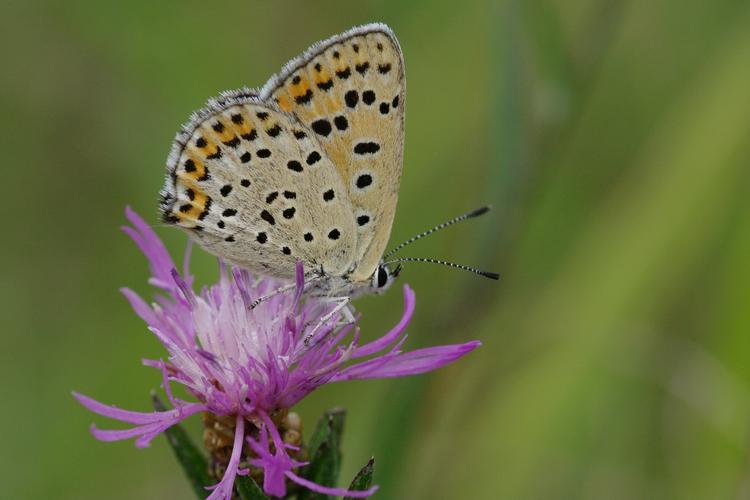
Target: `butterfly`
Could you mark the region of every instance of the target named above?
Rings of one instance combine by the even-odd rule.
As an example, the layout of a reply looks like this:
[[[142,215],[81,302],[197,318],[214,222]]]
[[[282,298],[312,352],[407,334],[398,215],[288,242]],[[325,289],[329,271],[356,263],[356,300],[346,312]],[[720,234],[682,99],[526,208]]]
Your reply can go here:
[[[405,261],[437,262],[498,278],[495,274],[433,259],[399,259],[386,263],[384,254],[395,214],[402,168],[406,87],[403,56],[399,43],[389,26],[375,23],[354,28],[316,44],[289,62],[259,90],[246,88],[224,92],[192,115],[176,137],[167,162],[167,176],[161,194],[160,208],[163,221],[184,228],[201,247],[226,261],[256,273],[286,280],[293,280],[297,260],[305,264],[307,289],[316,295],[341,298],[343,303],[364,293],[379,293],[389,288]],[[416,236],[393,251],[448,225],[487,212],[484,207],[451,220]]]

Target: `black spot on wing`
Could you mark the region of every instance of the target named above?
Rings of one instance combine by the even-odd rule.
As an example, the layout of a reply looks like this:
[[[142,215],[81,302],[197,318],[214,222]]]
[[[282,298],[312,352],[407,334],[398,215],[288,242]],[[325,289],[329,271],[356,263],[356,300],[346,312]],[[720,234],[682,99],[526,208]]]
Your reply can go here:
[[[364,76],[367,72],[370,66],[369,62],[363,62],[365,63],[355,65],[355,68],[357,72]]]
[[[287,168],[295,172],[302,172],[303,168],[300,162],[295,160],[290,160],[287,164]]]
[[[347,129],[348,127],[348,121],[346,117],[342,115],[341,115],[334,117],[334,124],[338,130],[343,131]]]
[[[308,88],[305,94],[296,96],[295,97],[294,99],[297,104],[306,104],[310,102],[312,100],[313,94],[312,90]]]
[[[357,223],[359,226],[363,226],[367,224],[370,220],[370,217],[367,215],[361,215],[357,217]]]
[[[175,224],[179,222],[180,219],[174,215],[166,212],[162,214],[162,221],[165,223]]]
[[[307,165],[311,166],[316,163],[321,159],[321,154],[316,151],[312,151],[308,156],[306,160]]]
[[[337,71],[335,72],[336,76],[343,80],[344,80],[348,79],[351,74],[351,70],[350,67],[347,67],[342,70]]]
[[[277,124],[272,127],[266,130],[266,132],[269,136],[273,137],[277,137],[281,132],[281,127]]]
[[[210,173],[208,168],[204,165],[204,174],[196,180],[201,181],[206,181],[210,179]]]
[[[212,203],[212,199],[209,197],[207,197],[204,207],[203,211],[201,213],[198,217],[199,220],[202,220],[209,214]]]
[[[353,150],[355,154],[362,155],[369,154],[373,154],[379,151],[380,147],[378,143],[374,142],[360,142],[355,145]]]
[[[376,98],[375,92],[372,90],[367,90],[362,93],[362,100],[365,104],[370,105],[374,102],[375,102]]]
[[[329,121],[325,119],[320,119],[315,121],[311,124],[311,128],[318,134],[324,136],[324,137],[329,135],[332,129],[331,125]]]
[[[350,90],[345,93],[345,101],[348,107],[352,108],[356,107],[357,104],[359,99],[359,95],[357,91],[355,90]]]
[[[329,80],[317,83],[317,87],[322,90],[324,91],[328,91],[329,89],[333,87],[333,81],[334,80],[330,79]]]
[[[356,181],[356,185],[359,189],[363,189],[372,184],[372,176],[368,174],[363,174],[358,177]]]
[[[262,219],[271,225],[275,225],[275,220],[274,218],[268,210],[263,210],[260,215],[261,219]]]

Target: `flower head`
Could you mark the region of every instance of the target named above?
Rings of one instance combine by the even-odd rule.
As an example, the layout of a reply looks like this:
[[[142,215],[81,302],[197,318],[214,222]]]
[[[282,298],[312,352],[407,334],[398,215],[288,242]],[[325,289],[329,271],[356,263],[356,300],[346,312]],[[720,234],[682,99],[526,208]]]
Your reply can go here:
[[[92,426],[92,434],[103,442],[134,438],[138,447],[147,447],[151,440],[169,427],[198,412],[234,418],[236,422],[231,456],[222,479],[213,489],[210,499],[231,499],[236,474],[248,474],[248,469],[239,469],[244,441],[254,454],[249,463],[263,470],[263,488],[269,495],[285,495],[287,479],[318,492],[331,495],[368,496],[374,491],[354,492],[320,486],[296,475],[294,469],[305,463],[294,460],[289,452],[295,447],[283,441],[271,417],[273,412],[288,409],[322,384],[346,380],[405,376],[427,372],[454,361],[479,345],[478,341],[402,352],[400,348],[406,338],[404,331],[414,311],[415,294],[408,286],[404,286],[405,311],[396,326],[377,340],[361,345],[354,324],[348,324],[330,302],[313,298],[303,298],[303,271],[300,263],[297,267],[296,292],[275,294],[255,308],[250,307],[253,300],[276,289],[281,283],[269,278],[255,278],[243,269],[223,267],[219,281],[197,293],[193,289],[193,279],[188,270],[189,248],[185,256],[183,274],[179,273],[164,246],[152,229],[133,210],[127,209],[126,214],[132,226],[122,228],[136,243],[149,261],[151,276],[149,283],[160,291],[151,305],[130,289],[121,290],[132,307],[167,350],[168,360],[144,360],[144,364],[160,370],[164,389],[173,407],[169,411],[134,412],[103,404],[78,393],[73,394],[85,407],[96,413],[134,425],[127,430],[102,430]],[[198,401],[188,402],[174,397],[170,388],[172,381],[183,385]],[[247,429],[247,422],[258,429],[255,439]]]

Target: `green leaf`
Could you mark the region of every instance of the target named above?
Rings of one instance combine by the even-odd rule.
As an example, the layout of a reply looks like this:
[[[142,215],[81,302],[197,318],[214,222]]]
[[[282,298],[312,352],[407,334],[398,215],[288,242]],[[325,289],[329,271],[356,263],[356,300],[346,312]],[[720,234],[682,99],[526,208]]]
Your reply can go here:
[[[235,483],[236,490],[241,500],[268,500],[268,498],[254,480],[249,476],[237,476]]]
[[[350,491],[364,491],[371,487],[372,483],[374,468],[374,458],[373,456],[357,474],[353,480],[349,488]],[[346,497],[342,500],[353,500],[353,497]]]
[[[328,440],[332,431],[334,431],[340,436],[343,431],[343,428],[346,410],[342,408],[334,408],[326,412],[319,420],[315,430],[309,440],[308,447],[311,456],[314,456],[319,446],[324,442]]]
[[[346,411],[340,408],[335,408],[326,412],[321,418],[309,442],[310,464],[301,471],[302,477],[324,486],[334,487],[337,483],[341,465],[341,452],[340,448]],[[299,495],[299,500],[322,500],[332,498],[326,495],[319,494],[306,490],[302,490]]]
[[[170,446],[179,462],[193,489],[199,499],[205,499],[209,493],[204,487],[212,485],[215,481],[208,475],[208,466],[206,458],[194,444],[186,432],[179,424],[170,427],[164,433]],[[165,411],[166,407],[156,395],[152,393],[152,402],[156,411]]]

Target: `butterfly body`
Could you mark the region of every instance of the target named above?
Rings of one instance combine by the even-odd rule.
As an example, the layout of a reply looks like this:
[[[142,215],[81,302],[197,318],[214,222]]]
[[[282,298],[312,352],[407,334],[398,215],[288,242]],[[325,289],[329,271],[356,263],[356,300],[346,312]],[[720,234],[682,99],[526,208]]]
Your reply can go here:
[[[160,206],[163,220],[186,230],[203,248],[226,261],[261,274],[291,281],[297,260],[304,263],[310,294],[349,298],[386,289],[393,276],[381,262],[395,213],[402,166],[405,88],[403,60],[398,42],[387,25],[371,24],[347,31],[313,46],[269,80],[261,90],[243,89],[223,93],[193,115],[177,136],[167,163],[168,172]]]

